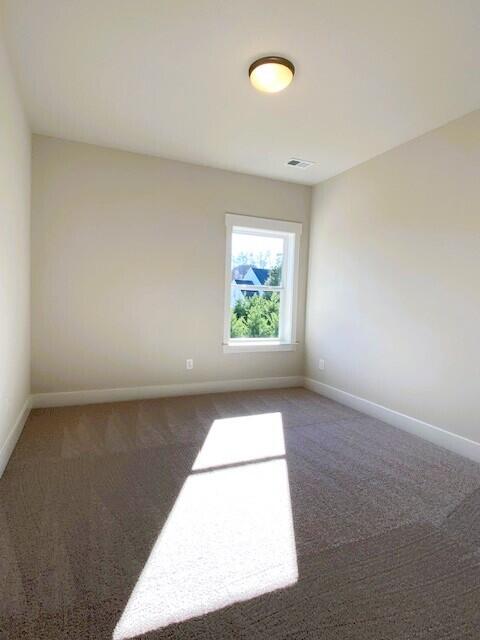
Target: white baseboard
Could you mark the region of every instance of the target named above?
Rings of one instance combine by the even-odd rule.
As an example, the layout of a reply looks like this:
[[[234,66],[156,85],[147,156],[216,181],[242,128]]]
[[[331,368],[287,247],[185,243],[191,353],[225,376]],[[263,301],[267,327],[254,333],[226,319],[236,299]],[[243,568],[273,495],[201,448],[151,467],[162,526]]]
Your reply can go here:
[[[0,450],[0,478],[1,478],[25,424],[31,409],[31,397],[28,397],[16,421],[7,437],[7,438]]]
[[[32,399],[32,407],[37,408],[102,403],[106,402],[136,400],[163,397],[235,391],[303,386],[303,376],[288,376],[286,377],[273,377],[249,379],[214,381],[166,385],[160,385],[137,387],[75,391],[33,394]]]
[[[306,377],[303,385],[308,389],[380,420],[386,423],[411,433],[444,448],[459,454],[476,462],[480,462],[480,443],[471,440],[420,420],[331,386]]]
[[[313,379],[299,376],[286,376],[249,379],[231,380],[109,389],[104,389],[34,394],[26,403],[17,421],[0,452],[0,476],[1,476],[26,421],[30,408],[39,408],[134,400],[174,396],[260,389],[269,389],[301,386],[422,438],[474,461],[480,463],[480,443],[471,440],[410,416]]]

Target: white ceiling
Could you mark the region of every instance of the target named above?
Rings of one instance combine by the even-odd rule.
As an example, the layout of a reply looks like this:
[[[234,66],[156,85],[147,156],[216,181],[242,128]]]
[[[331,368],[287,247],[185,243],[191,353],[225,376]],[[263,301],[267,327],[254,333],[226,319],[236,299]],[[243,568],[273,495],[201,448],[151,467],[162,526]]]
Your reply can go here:
[[[34,132],[254,174],[312,184],[336,174],[480,106],[480,0],[5,0],[5,26],[11,55]],[[250,62],[266,53],[288,56],[298,68],[293,84],[282,93],[274,95],[259,94],[250,86],[247,73]],[[290,156],[316,161],[316,166],[303,171],[284,166]]]

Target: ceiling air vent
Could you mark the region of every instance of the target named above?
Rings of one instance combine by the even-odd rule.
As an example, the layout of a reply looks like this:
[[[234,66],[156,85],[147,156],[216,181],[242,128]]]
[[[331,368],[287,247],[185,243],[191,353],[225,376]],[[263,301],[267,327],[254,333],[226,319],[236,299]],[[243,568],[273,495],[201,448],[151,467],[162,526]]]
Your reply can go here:
[[[306,169],[314,165],[314,162],[310,161],[303,160],[298,158],[292,158],[287,161],[286,165],[289,166],[299,169]]]

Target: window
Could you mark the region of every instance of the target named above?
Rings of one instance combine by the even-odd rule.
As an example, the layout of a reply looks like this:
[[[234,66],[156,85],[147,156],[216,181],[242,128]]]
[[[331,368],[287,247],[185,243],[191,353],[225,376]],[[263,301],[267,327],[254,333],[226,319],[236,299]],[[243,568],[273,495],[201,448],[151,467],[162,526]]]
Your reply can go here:
[[[295,344],[296,296],[299,248],[302,225],[298,223],[226,214],[227,237],[224,336],[224,352],[237,352],[281,350],[294,350]]]

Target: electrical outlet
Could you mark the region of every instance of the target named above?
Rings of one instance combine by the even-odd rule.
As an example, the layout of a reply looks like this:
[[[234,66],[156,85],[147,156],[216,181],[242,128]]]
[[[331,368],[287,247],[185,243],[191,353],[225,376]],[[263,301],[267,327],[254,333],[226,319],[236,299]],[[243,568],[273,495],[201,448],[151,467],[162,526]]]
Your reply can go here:
[[[193,359],[187,359],[186,362],[186,369],[188,370],[192,370],[194,366]]]
[[[325,360],[323,359],[319,359],[319,361],[318,366],[319,370],[325,370]]]

